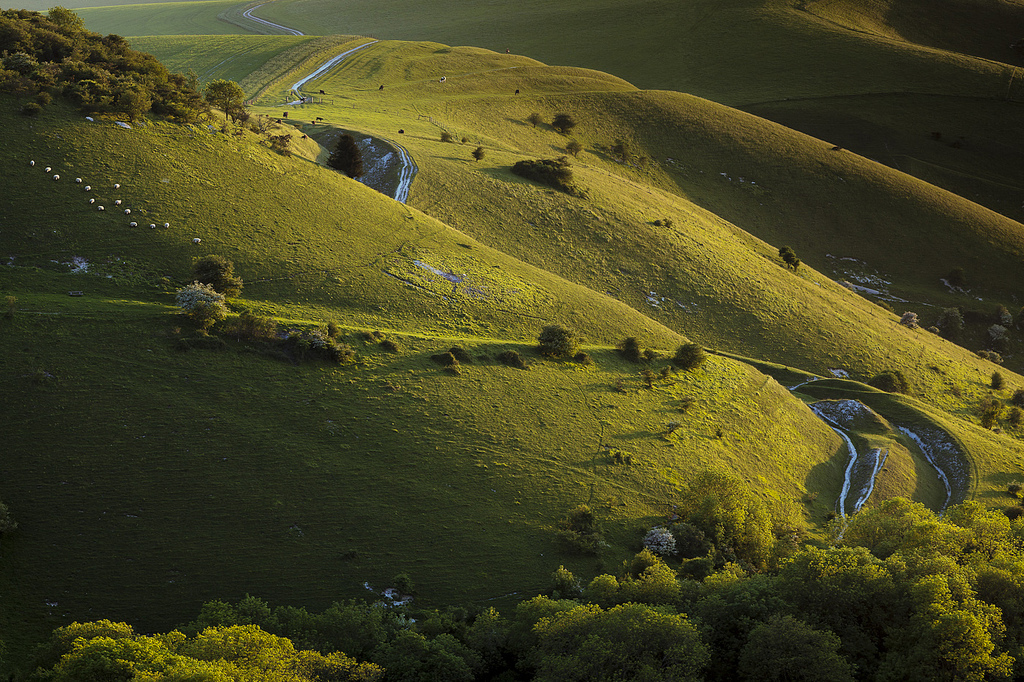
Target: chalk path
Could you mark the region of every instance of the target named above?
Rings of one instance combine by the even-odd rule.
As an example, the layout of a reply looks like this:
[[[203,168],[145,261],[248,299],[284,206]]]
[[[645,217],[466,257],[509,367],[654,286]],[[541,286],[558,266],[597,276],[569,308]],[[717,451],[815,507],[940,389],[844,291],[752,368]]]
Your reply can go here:
[[[250,8],[243,12],[243,16],[248,19],[259,24],[282,31],[287,34],[298,36],[306,35],[303,32],[257,17],[252,14],[253,11],[258,9],[267,3],[263,3]]]

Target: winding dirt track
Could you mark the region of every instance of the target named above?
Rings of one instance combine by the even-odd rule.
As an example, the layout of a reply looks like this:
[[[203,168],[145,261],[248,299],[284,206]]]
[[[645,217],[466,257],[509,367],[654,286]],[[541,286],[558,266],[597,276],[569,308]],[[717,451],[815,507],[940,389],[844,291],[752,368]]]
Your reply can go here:
[[[262,25],[279,30],[290,35],[300,36],[305,35],[303,32],[254,16],[252,12],[257,9],[268,3],[263,3],[250,8],[242,13],[245,18]]]

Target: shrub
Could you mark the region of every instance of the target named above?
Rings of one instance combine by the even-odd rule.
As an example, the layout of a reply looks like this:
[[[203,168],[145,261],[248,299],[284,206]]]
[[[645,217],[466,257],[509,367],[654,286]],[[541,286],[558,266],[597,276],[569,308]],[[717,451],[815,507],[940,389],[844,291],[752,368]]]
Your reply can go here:
[[[49,105],[52,101],[52,96],[49,92],[45,91],[41,91],[36,94],[35,100],[40,106],[44,106]]]
[[[483,159],[485,155],[485,151],[482,146],[478,146],[477,148],[473,150],[472,155],[474,159],[478,162]]]
[[[653,389],[653,383],[656,376],[654,372],[648,368],[644,368],[639,371],[639,373],[647,388]]]
[[[595,364],[591,356],[587,352],[579,352],[573,357],[573,361],[584,366],[592,366]]]
[[[520,176],[551,187],[572,196],[582,196],[582,192],[574,185],[572,168],[566,156],[555,160],[522,160],[515,163],[511,168],[512,172]]]
[[[988,429],[993,428],[997,423],[1002,412],[1003,406],[999,400],[993,397],[987,397],[981,401],[978,408],[982,427]]]
[[[21,108],[21,113],[26,116],[33,117],[38,116],[42,110],[42,106],[37,102],[26,102]]]
[[[287,356],[295,362],[316,359],[334,362],[338,364],[346,364],[354,361],[356,356],[354,350],[347,344],[336,342],[319,329],[310,329],[299,332],[294,330],[281,342],[281,346]]]
[[[779,257],[783,260],[787,267],[792,269],[795,271],[800,267],[801,262],[791,247],[787,246],[784,246],[779,249]]]
[[[1019,407],[1024,407],[1024,389],[1017,389],[1013,394],[1011,401],[1012,404]]]
[[[393,583],[395,588],[402,594],[414,594],[414,584],[408,574],[404,573],[400,573],[393,577]]]
[[[440,141],[444,143],[454,143],[454,137],[448,131],[443,131],[440,136]]]
[[[580,505],[566,516],[558,525],[558,537],[575,549],[583,553],[596,554],[602,543],[602,536],[595,516],[588,506]]]
[[[898,370],[885,370],[868,381],[868,385],[887,392],[894,392],[906,394],[909,390],[909,385],[904,375]]]
[[[1005,385],[1005,381],[1003,376],[1000,372],[996,371],[991,374],[990,386],[994,390],[1001,390]]]
[[[432,355],[431,358],[434,362],[444,367],[458,366],[459,362],[452,352],[445,352],[444,353]]]
[[[527,369],[527,364],[516,350],[505,350],[496,357],[498,361],[505,365],[521,369]]]
[[[270,317],[259,316],[247,310],[242,312],[240,316],[230,321],[224,331],[238,340],[262,341],[274,338],[277,328],[277,323]]]
[[[641,348],[637,337],[628,337],[619,343],[617,347],[621,355],[626,359],[632,362],[637,363],[641,362],[642,358],[641,353]]]
[[[917,313],[908,311],[903,313],[900,320],[900,324],[909,328],[915,329],[919,326]]]
[[[1015,481],[1007,485],[1007,491],[1009,495],[1015,498],[1019,498],[1021,491],[1024,487],[1020,483]]]
[[[567,144],[565,148],[566,152],[576,158],[583,149],[581,143],[574,139],[571,139]]]
[[[1010,409],[1007,418],[1009,424],[1016,427],[1020,425],[1023,417],[1024,417],[1024,412],[1022,412],[1021,408],[1015,406]]]
[[[1004,305],[999,305],[996,310],[994,322],[1004,327],[1010,327],[1013,323],[1013,316]]]
[[[624,163],[628,162],[631,153],[630,151],[629,144],[621,139],[617,139],[611,148],[611,151],[614,156]]]
[[[574,331],[561,325],[554,324],[545,326],[538,337],[539,346],[538,350],[542,355],[552,358],[559,358],[574,357],[579,351],[580,340]]]
[[[5,312],[5,317],[8,319],[13,319],[17,308],[17,300],[18,300],[15,296],[9,295],[5,298],[6,309]]]
[[[454,346],[447,351],[461,363],[472,364],[472,358],[466,350],[459,346]]]
[[[328,336],[333,339],[336,339],[340,334],[341,330],[338,324],[334,321],[329,321],[327,327]]]
[[[1012,521],[1024,515],[1024,508],[1017,506],[1011,506],[1004,509],[1003,512],[1008,518],[1008,519]]]
[[[542,122],[542,116],[538,113],[534,112],[529,115],[526,120],[530,123],[535,127]]]
[[[560,565],[558,569],[552,574],[552,597],[555,599],[575,599],[581,596],[582,592],[582,587],[579,580],[567,569]]]
[[[226,319],[228,312],[224,295],[214,290],[212,286],[198,282],[194,282],[178,290],[176,296],[176,305],[184,310],[187,315],[202,329],[208,328],[218,321]]]
[[[1003,359],[1000,353],[992,350],[978,350],[975,354],[981,358],[1000,365],[1003,363]]]
[[[567,134],[576,127],[577,123],[573,116],[567,113],[557,113],[554,118],[551,125],[558,132],[562,134]]]
[[[698,344],[692,342],[679,346],[671,362],[677,367],[684,370],[690,370],[698,368],[706,360],[707,355],[704,349]]]
[[[216,291],[228,297],[235,297],[240,294],[243,286],[243,280],[234,274],[232,261],[220,255],[209,255],[193,260],[193,276],[195,281],[209,285]]]
[[[643,543],[644,548],[648,550],[652,553],[661,556],[667,556],[674,555],[676,551],[676,539],[665,527],[661,526],[651,529],[644,538]]]
[[[381,348],[390,353],[400,353],[400,347],[395,341],[388,339],[383,339],[380,343]]]

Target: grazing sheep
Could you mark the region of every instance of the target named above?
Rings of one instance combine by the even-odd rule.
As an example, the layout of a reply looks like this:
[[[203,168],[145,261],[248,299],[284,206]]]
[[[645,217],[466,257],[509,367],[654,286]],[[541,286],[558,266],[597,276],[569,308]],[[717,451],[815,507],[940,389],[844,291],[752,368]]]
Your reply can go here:
[[[118,189],[120,188],[120,184],[116,183],[113,186],[114,189]]]
[[[78,177],[80,178],[76,178],[75,181],[77,184],[81,184],[83,182],[82,178]]]
[[[34,160],[30,160],[29,164],[30,166],[34,166],[35,165],[35,161]]]
[[[98,205],[98,209],[99,211],[103,211],[105,210],[104,206],[100,205],[99,207]]]
[[[129,226],[134,228],[138,226],[138,223],[133,221],[129,223]]]
[[[165,222],[163,226],[165,227],[163,228],[169,228],[170,226],[171,225],[167,222]]]
[[[59,174],[55,174],[53,177],[53,180],[58,181],[60,178]]]
[[[51,171],[51,167],[48,166],[44,168],[44,172],[50,173],[49,172]]]
[[[194,244],[198,244],[201,243],[201,239],[197,237],[195,239],[194,237],[192,241]]]
[[[156,225],[155,224],[151,224],[149,225],[150,229],[155,229]]]
[[[87,185],[84,188],[85,191],[91,191],[91,186]]]
[[[88,202],[90,205],[95,203],[95,199],[92,199],[92,198],[88,200]]]
[[[131,209],[129,208],[124,209],[124,211],[125,215],[131,214]]]
[[[115,205],[121,205],[122,201],[122,200],[119,199],[114,201]]]

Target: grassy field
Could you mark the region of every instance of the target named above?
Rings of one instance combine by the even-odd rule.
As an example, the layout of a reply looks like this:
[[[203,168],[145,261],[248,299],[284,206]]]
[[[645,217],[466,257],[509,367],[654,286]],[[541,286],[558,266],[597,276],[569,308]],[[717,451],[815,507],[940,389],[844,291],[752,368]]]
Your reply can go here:
[[[127,5],[117,5],[77,9],[76,13],[82,17],[88,29],[105,34],[112,33],[124,36],[174,35],[216,35],[249,34],[253,32],[218,18],[220,14],[230,10],[238,4],[230,0],[203,0],[197,2],[148,3]]]
[[[745,103],[790,93],[748,108],[821,134],[816,138],[694,95],[637,89],[638,79],[479,48],[385,40],[361,51],[306,88],[325,91],[324,103],[288,109],[295,136],[343,128],[402,142],[420,168],[405,206],[310,161],[323,153],[310,139],[291,157],[274,154],[252,133],[150,121],[126,130],[52,104],[37,121],[17,114],[19,102],[0,98],[0,161],[11,170],[0,181],[0,295],[16,298],[12,317],[0,319],[0,375],[13,388],[0,398],[9,452],[0,463],[0,495],[22,527],[2,542],[0,628],[15,660],[49,629],[73,619],[114,618],[161,630],[192,617],[203,600],[257,594],[272,601],[320,608],[406,571],[419,586],[421,604],[506,605],[543,589],[558,563],[585,577],[618,568],[692,473],[708,466],[735,471],[769,502],[780,523],[816,530],[835,505],[847,456],[840,439],[803,402],[856,396],[882,416],[853,434],[858,446],[888,448],[892,458],[877,490],[942,506],[942,487],[918,450],[894,425],[940,429],[964,452],[970,473],[965,495],[999,507],[1024,464],[1024,431],[1002,419],[1000,433],[979,427],[978,403],[1022,389],[1019,333],[1012,329],[1003,389],[990,388],[994,364],[929,332],[898,325],[898,313],[916,309],[925,327],[952,304],[991,313],[998,303],[1019,308],[1024,228],[979,203],[1009,202],[1020,182],[1012,104],[993,97],[1012,67],[948,52],[948,32],[904,37],[881,4],[863,15],[842,4],[809,3],[811,11],[735,1],[723,7],[691,2],[691,34],[711,44],[727,30],[737,42],[769,25],[792,40],[790,59],[839,59],[856,79],[844,81],[789,74],[773,84],[761,78],[785,57],[762,36],[750,51],[686,73]],[[172,28],[214,26],[224,3],[181,3],[83,11],[93,29],[104,15],[138,29],[132,44],[202,77],[240,80],[258,115],[280,117],[291,84],[331,56],[362,42],[360,23],[334,37],[174,36]],[[231,258],[246,287],[232,307],[275,316],[287,330],[337,324],[359,360],[347,366],[292,364],[253,344],[229,339],[223,350],[177,350],[192,332],[173,306],[173,289],[189,280],[192,258],[213,253]],[[562,156],[568,141],[547,123],[560,111],[576,116],[574,174],[585,195],[572,197],[519,178],[508,170],[516,160]],[[670,372],[649,387],[613,347],[628,335],[661,352],[655,371],[686,338],[720,351],[695,372]],[[556,522],[580,502],[597,508],[610,545],[598,559],[576,556],[555,540]],[[682,9],[659,2],[625,8],[594,0],[592,18],[621,16],[621,36],[668,36]],[[483,10],[470,2],[448,9],[380,4],[373,21],[423,19],[422,31],[482,26]],[[532,350],[539,328],[554,321],[576,328],[595,364],[545,361]],[[548,21],[536,41],[561,28],[565,48],[596,49],[607,39],[591,30],[572,31],[529,1],[507,17],[516,30],[543,15]],[[909,398],[882,393],[852,381],[821,381],[793,393],[785,388],[841,369],[857,381],[897,368],[910,380]],[[304,29],[289,13],[319,11],[324,29],[359,8],[281,1],[260,10],[265,18]],[[430,359],[456,344],[474,359],[453,376]],[[954,292],[938,280],[957,265],[966,271],[970,289]],[[495,358],[510,348],[528,358],[529,370],[508,368]],[[777,256],[782,243],[794,247],[805,266],[788,271]],[[842,136],[863,137],[865,154],[833,148]],[[834,281],[844,279],[881,292],[869,300]],[[740,69],[740,57],[752,67],[735,89],[722,75]],[[969,327],[964,344],[979,347],[988,323]],[[390,354],[367,335],[374,330],[398,344]],[[625,162],[612,149],[618,140],[631,150]],[[870,73],[883,58],[894,73]],[[986,117],[960,130],[973,111]],[[94,186],[88,198],[74,176]]]

